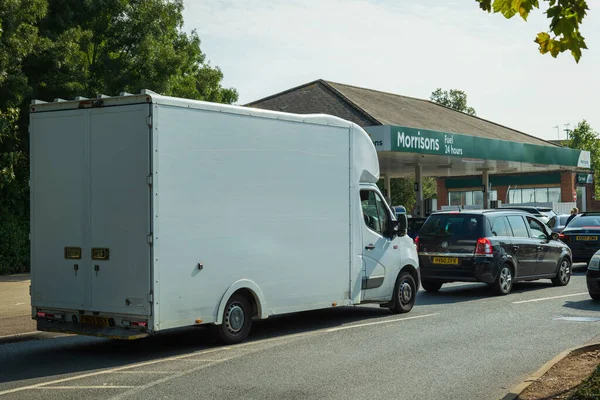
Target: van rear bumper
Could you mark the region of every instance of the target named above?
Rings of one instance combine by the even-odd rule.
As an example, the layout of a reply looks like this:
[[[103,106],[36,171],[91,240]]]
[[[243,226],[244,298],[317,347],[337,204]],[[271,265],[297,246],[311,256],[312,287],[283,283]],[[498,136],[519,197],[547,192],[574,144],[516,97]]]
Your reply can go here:
[[[37,330],[42,331],[91,336],[108,338],[113,339],[130,340],[139,339],[150,336],[150,332],[145,332],[133,329],[128,329],[121,327],[105,327],[101,326],[97,327],[88,325],[78,324],[72,322],[60,321],[52,321],[44,319],[37,319]]]

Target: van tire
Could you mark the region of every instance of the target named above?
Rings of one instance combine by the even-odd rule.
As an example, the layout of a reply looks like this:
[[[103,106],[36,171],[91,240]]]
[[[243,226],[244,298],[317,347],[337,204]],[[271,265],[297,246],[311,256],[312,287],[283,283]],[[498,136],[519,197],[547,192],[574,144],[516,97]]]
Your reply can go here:
[[[218,325],[213,325],[213,331],[221,343],[228,344],[234,344],[242,342],[248,335],[250,331],[252,323],[252,306],[248,298],[241,293],[235,293],[228,301],[225,307],[222,324]]]
[[[505,295],[509,293],[512,289],[514,282],[514,275],[512,267],[508,264],[503,264],[500,269],[498,276],[492,285],[493,291],[498,295]]]
[[[566,258],[561,259],[557,273],[557,275],[551,280],[554,286],[566,286],[570,281],[572,271],[572,267],[570,261]]]
[[[415,280],[409,272],[401,272],[396,281],[393,294],[392,303],[390,309],[393,314],[408,313],[414,307],[417,292]]]
[[[421,279],[421,284],[424,290],[428,292],[436,292],[440,290],[442,286],[442,284],[444,283],[430,280],[425,280]]]

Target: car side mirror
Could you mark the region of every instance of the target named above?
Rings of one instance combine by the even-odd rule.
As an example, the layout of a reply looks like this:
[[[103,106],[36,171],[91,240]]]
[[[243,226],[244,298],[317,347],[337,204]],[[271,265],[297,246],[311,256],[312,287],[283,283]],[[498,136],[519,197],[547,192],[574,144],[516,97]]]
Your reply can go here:
[[[555,240],[559,240],[559,233],[555,232],[552,232],[550,236],[551,236],[551,239]]]

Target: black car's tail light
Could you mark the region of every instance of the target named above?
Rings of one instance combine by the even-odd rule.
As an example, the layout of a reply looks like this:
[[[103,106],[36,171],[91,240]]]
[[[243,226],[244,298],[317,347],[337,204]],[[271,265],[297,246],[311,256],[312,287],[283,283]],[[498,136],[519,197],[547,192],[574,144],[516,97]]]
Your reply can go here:
[[[485,256],[493,254],[493,249],[491,241],[487,238],[478,238],[475,251],[475,255],[478,256],[482,255]]]

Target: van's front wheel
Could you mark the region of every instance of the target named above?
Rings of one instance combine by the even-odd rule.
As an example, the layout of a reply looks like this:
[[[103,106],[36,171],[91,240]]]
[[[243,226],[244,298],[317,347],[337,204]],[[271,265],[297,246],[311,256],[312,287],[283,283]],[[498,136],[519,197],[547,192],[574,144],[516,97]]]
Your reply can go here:
[[[398,277],[395,285],[392,302],[390,309],[394,314],[405,313],[409,312],[414,307],[417,292],[415,280],[409,272],[402,272]]]
[[[225,308],[223,316],[223,321],[221,325],[214,325],[214,330],[220,341],[226,344],[234,344],[242,342],[248,336],[252,323],[252,309],[251,304],[247,298],[240,293],[236,293],[228,301]]]

